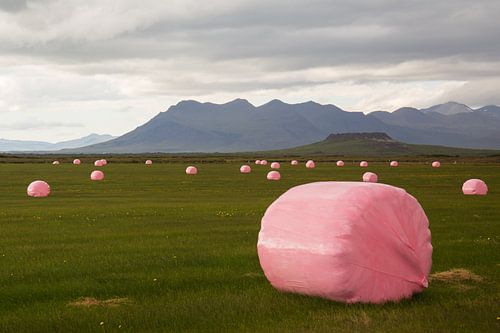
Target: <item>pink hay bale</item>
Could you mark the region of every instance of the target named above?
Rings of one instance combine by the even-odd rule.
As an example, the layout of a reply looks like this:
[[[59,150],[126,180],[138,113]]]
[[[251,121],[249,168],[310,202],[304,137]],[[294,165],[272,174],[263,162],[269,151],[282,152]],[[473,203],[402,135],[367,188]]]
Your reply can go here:
[[[270,180],[277,181],[281,179],[281,176],[279,172],[277,171],[270,171],[267,175],[267,179]]]
[[[31,197],[46,197],[50,194],[51,190],[49,185],[47,182],[40,180],[36,180],[29,184],[27,188],[27,195]]]
[[[240,168],[240,172],[243,173],[251,173],[251,167],[248,165],[242,165]]]
[[[306,163],[306,168],[315,168],[315,162],[312,160],[308,160]]]
[[[52,164],[55,165],[59,165],[60,163],[60,162],[56,160],[57,161],[53,161]]]
[[[339,167],[343,167],[345,165],[344,161],[340,160],[336,162],[336,165]]]
[[[152,165],[153,163],[153,161],[148,159],[148,160],[145,161],[145,165]]]
[[[391,167],[398,167],[399,165],[398,161],[391,161],[390,164]]]
[[[368,167],[368,162],[366,161],[361,161],[359,165],[361,167]]]
[[[296,160],[292,160],[291,163],[292,166],[295,166],[299,164],[300,163]]]
[[[102,161],[103,166],[107,165],[108,163],[106,159],[104,159],[100,160]]]
[[[261,160],[256,160],[255,163],[256,165],[260,165],[261,164]]]
[[[267,165],[268,164],[267,160],[261,160],[261,163],[259,164],[263,165]]]
[[[378,175],[372,172],[365,172],[362,177],[364,183],[365,182],[377,183],[378,179]]]
[[[98,170],[95,170],[91,172],[90,179],[94,181],[100,181],[104,179],[104,173],[102,171]]]
[[[186,174],[191,175],[196,175],[198,172],[197,168],[194,166],[188,166],[186,169]]]
[[[356,182],[317,182],[291,188],[271,204],[263,217],[257,245],[259,260],[266,277],[274,287],[282,291],[318,296],[328,299],[349,303],[362,302],[379,303],[407,298],[427,287],[432,261],[431,236],[426,215],[417,200],[402,189],[384,184]]]
[[[94,166],[99,167],[100,167],[104,166],[103,162],[101,161],[103,160],[97,160],[94,162]]]
[[[434,168],[439,168],[441,164],[439,161],[435,161],[433,162],[432,162],[431,166]]]
[[[271,164],[271,168],[274,169],[280,169],[280,163],[276,162],[272,162]]]
[[[468,195],[486,195],[488,191],[488,188],[486,184],[483,180],[479,179],[470,179],[465,182],[464,183],[462,187],[463,194]]]
[[[80,165],[81,164],[81,160],[79,159],[74,159],[73,162],[74,165]]]

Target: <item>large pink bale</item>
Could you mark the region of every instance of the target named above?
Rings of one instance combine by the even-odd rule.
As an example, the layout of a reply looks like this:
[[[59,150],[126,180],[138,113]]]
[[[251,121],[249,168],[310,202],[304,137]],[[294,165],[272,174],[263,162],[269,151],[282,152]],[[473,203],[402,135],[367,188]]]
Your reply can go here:
[[[367,182],[376,183],[378,180],[378,175],[372,172],[365,172],[362,177],[363,181],[363,182]]]
[[[102,163],[104,166],[108,164],[108,163],[106,159],[101,159]]]
[[[94,166],[95,166],[99,167],[104,166],[103,161],[101,160],[97,160],[94,162]]]
[[[59,165],[60,163],[60,162],[56,160],[57,161],[53,161],[52,164],[55,165]]]
[[[251,167],[248,165],[242,165],[240,168],[240,172],[243,173],[250,173],[251,171]]]
[[[31,197],[47,197],[50,193],[51,190],[49,185],[47,182],[40,180],[36,180],[29,184],[27,188],[27,195]]]
[[[315,168],[315,162],[312,160],[308,160],[306,163],[306,168]]]
[[[296,160],[292,160],[291,163],[292,166],[295,166],[299,164],[300,163]]]
[[[433,163],[431,164],[433,168],[439,168],[441,164],[440,163],[439,161],[433,161],[435,162],[431,162]]]
[[[282,291],[311,295],[348,303],[361,302],[379,303],[407,298],[427,287],[432,260],[431,236],[426,215],[417,200],[402,189],[384,184],[356,182],[318,182],[298,186],[290,189],[269,206],[263,218],[257,244],[259,260],[266,277],[274,287]]]
[[[268,164],[267,160],[261,160],[260,164],[263,165],[267,165]]]
[[[462,187],[463,194],[468,195],[486,195],[488,191],[488,188],[486,184],[483,180],[479,179],[470,179],[465,182],[464,183]]]
[[[104,173],[102,171],[98,170],[95,170],[91,172],[90,179],[94,181],[100,181],[104,179]]]
[[[149,160],[149,159],[145,161],[145,164],[148,165],[152,165],[153,164],[152,160]]]
[[[399,164],[398,161],[391,161],[390,164],[391,167],[398,167]]]
[[[366,161],[361,161],[359,165],[361,166],[359,167],[368,167],[368,162]]]
[[[74,165],[80,165],[81,164],[81,160],[79,159],[74,159],[73,162]]]
[[[281,176],[279,172],[277,171],[270,171],[267,175],[267,179],[269,180],[273,180],[275,181],[280,180]]]
[[[188,166],[186,169],[186,174],[191,175],[196,175],[198,171],[196,167],[194,166]]]
[[[280,169],[280,163],[276,162],[272,162],[271,164],[271,168],[274,169]]]

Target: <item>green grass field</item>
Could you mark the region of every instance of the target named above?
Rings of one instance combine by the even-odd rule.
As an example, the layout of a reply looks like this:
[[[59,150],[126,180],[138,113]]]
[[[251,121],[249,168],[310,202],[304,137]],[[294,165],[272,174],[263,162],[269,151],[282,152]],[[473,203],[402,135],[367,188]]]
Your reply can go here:
[[[359,180],[364,170],[350,163],[339,169],[332,163],[321,163],[313,170],[283,165],[281,182],[266,181],[267,167],[252,165],[253,173],[246,175],[239,174],[239,162],[198,164],[199,174],[191,177],[184,174],[185,163],[158,163],[148,168],[142,164],[112,163],[103,168],[107,178],[102,182],[90,182],[89,173],[95,168],[87,163],[81,166],[40,164],[0,164],[0,332],[169,332],[173,331],[234,332],[500,332],[500,165],[496,163],[445,164],[439,169],[433,169],[427,164],[402,162],[400,168],[389,168],[386,163],[373,163],[369,170],[378,173],[380,182],[402,187],[418,199],[429,217],[433,240],[433,273],[463,268],[479,276],[474,279],[432,280],[428,289],[411,300],[381,305],[360,304],[348,305],[305,296],[281,293],[273,289],[264,277],[259,265],[256,246],[261,217],[269,204],[290,187],[309,182],[329,180]],[[461,185],[467,178],[483,178],[491,190],[486,197],[461,195]],[[35,200],[26,196],[26,186],[35,179],[44,179],[52,186],[52,196]],[[70,305],[84,297],[91,297],[105,302],[95,306]],[[116,303],[104,301],[116,298]]]

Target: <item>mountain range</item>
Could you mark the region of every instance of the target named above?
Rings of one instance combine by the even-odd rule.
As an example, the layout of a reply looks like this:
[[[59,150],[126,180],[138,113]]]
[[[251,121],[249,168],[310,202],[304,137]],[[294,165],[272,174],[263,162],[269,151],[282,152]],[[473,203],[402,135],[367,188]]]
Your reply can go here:
[[[396,140],[407,143],[470,148],[500,149],[500,107],[494,105],[473,109],[463,104],[451,102],[424,109],[404,107],[392,112],[380,111],[368,113],[345,111],[334,105],[322,105],[311,101],[297,104],[288,104],[278,100],[273,100],[260,106],[255,106],[243,99],[237,99],[224,104],[204,103],[191,100],[182,101],[157,115],[145,124],[115,139],[65,152],[92,153],[192,152],[234,152],[276,150],[304,145],[320,141],[332,133],[384,132]]]
[[[87,136],[77,139],[54,143],[39,141],[10,140],[4,139],[0,139],[0,152],[19,151],[17,152],[36,151],[55,151],[63,149],[77,148],[104,142],[116,138],[113,136],[105,134],[102,135],[93,133]]]

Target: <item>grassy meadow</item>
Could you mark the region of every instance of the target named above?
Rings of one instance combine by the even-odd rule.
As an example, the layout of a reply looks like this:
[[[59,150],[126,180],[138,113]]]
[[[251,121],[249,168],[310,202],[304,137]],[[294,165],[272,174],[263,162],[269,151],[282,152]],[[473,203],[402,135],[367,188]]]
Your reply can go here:
[[[500,164],[465,160],[457,163],[445,162],[440,169],[432,169],[426,161],[401,163],[399,168],[390,168],[387,162],[372,163],[368,169],[361,168],[349,161],[344,168],[338,168],[331,162],[319,162],[314,170],[282,163],[282,181],[268,182],[265,177],[270,167],[252,165],[253,173],[245,175],[238,172],[242,162],[235,159],[197,163],[199,174],[195,176],[184,175],[187,162],[165,159],[148,167],[141,163],[122,163],[113,160],[102,169],[107,177],[101,182],[90,182],[89,175],[95,168],[87,161],[78,167],[66,162],[56,166],[46,163],[0,163],[0,332],[307,332],[500,332]],[[433,277],[427,290],[410,300],[382,305],[359,304],[347,305],[317,298],[281,293],[272,288],[261,271],[256,251],[256,244],[261,218],[269,204],[290,187],[309,182],[330,180],[359,181],[364,171],[376,172],[381,182],[404,188],[418,199],[429,217],[433,241]],[[482,178],[490,189],[488,196],[464,196],[461,192],[462,183],[469,178]],[[51,185],[52,193],[49,198],[27,198],[26,186],[35,179],[43,179]]]

